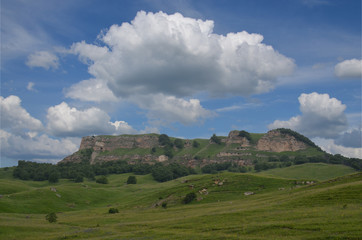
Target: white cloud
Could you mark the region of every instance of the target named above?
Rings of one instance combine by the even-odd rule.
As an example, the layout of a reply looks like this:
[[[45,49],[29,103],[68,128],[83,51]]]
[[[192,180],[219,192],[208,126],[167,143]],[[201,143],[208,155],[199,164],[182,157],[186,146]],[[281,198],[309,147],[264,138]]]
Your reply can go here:
[[[13,132],[19,132],[23,130],[23,129],[27,129],[33,131],[39,131],[43,129],[43,126],[40,120],[33,118],[21,105],[21,99],[16,96],[12,95],[4,99],[1,95],[0,98],[0,103],[1,129],[9,129]]]
[[[334,140],[333,139],[315,138],[313,141],[325,151],[332,154],[340,154],[346,157],[355,158],[362,158],[362,149],[360,146],[359,148],[347,147],[340,145],[336,144]]]
[[[135,100],[140,106],[140,107],[148,110],[148,115],[149,119],[157,121],[161,123],[168,123],[177,121],[185,125],[189,125],[197,122],[214,115],[211,111],[204,109],[201,105],[199,99],[192,99],[186,100],[172,96],[167,96],[160,94],[155,95],[151,95],[139,97]]]
[[[29,55],[27,60],[26,65],[30,67],[41,67],[47,70],[51,69],[49,68],[57,69],[59,66],[59,60],[57,56],[52,53],[45,51],[39,51]]]
[[[69,139],[71,138],[60,139],[60,140],[51,138],[45,134],[37,136],[16,135],[0,129],[0,150],[3,157],[14,158],[24,158],[28,159],[39,158],[54,158],[58,157],[58,160],[78,150],[80,141],[80,139]]]
[[[93,107],[83,110],[78,110],[78,109],[69,107],[67,103],[63,102],[61,104],[51,107],[48,110],[47,116],[48,122],[47,129],[55,136],[84,136],[88,135],[109,134],[135,133],[138,132],[131,127],[126,123],[122,121],[110,122],[110,116],[105,112],[98,108]]]
[[[268,126],[269,129],[280,128],[289,128],[297,131],[309,137],[317,137],[332,138],[336,137],[347,128],[347,119],[344,111],[347,107],[335,98],[330,98],[329,94],[320,94],[315,92],[310,94],[301,94],[299,98],[300,108],[302,115],[296,116],[291,118],[287,121],[283,121],[277,120]]]
[[[34,87],[35,85],[35,83],[31,82],[29,82],[27,86],[27,90],[32,91],[36,91]]]
[[[73,85],[68,89],[66,91],[65,95],[70,98],[85,101],[101,102],[103,101],[114,102],[118,101],[118,98],[114,96],[113,92],[108,88],[106,82],[100,79],[90,79],[88,80],[84,80],[78,83]]]
[[[151,111],[149,116],[153,116],[152,112],[160,112],[157,106],[152,106],[147,102],[141,102],[145,95],[155,99],[161,96],[169,96],[166,102],[177,101],[177,105],[194,109],[198,108],[202,110],[200,116],[205,116],[205,109],[198,107],[199,102],[187,100],[200,93],[206,93],[211,96],[228,96],[232,95],[245,96],[270,91],[275,85],[279,77],[291,74],[295,66],[294,61],[280,54],[271,47],[263,43],[263,36],[258,34],[250,34],[246,32],[230,33],[225,36],[213,33],[214,21],[188,18],[178,13],[170,15],[162,12],[154,13],[146,13],[140,10],[132,22],[112,26],[98,36],[99,41],[106,46],[100,46],[79,42],[72,45],[70,51],[78,55],[81,61],[89,65],[88,71],[95,78],[73,85],[66,93],[67,97],[88,101],[114,101],[114,97],[107,92],[112,91],[116,97],[131,100],[137,99],[136,104]],[[194,115],[191,120],[184,117],[178,118],[177,110],[170,108],[170,114],[164,114],[166,110],[162,110],[162,115],[176,121],[188,124],[200,117]],[[92,94],[98,91],[103,92],[96,97]]]
[[[351,60],[346,60],[337,64],[335,67],[335,75],[340,78],[344,79],[345,78],[356,78],[361,79],[362,75],[362,60],[354,59],[349,59]]]

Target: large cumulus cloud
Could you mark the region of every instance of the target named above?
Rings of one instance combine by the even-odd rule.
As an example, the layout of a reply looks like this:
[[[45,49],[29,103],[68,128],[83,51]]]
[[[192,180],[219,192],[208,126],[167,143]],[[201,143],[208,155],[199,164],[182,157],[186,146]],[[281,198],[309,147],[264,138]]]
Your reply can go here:
[[[332,98],[327,94],[321,94],[314,92],[310,94],[301,94],[298,99],[300,104],[300,110],[302,114],[291,118],[286,121],[277,120],[268,126],[269,129],[285,127],[292,129],[302,133],[309,137],[335,138],[346,129],[348,125],[346,116],[344,112],[346,105],[342,104],[338,99]]]
[[[133,133],[138,132],[126,123],[127,122],[121,121],[111,122],[108,114],[99,108],[93,107],[83,110],[79,110],[76,108],[70,107],[67,103],[63,102],[60,104],[49,108],[47,115],[48,123],[47,127],[51,133],[55,136],[84,136],[89,135],[110,134]]]
[[[80,60],[89,65],[88,71],[94,78],[82,82],[82,88],[74,86],[67,93],[68,97],[81,99],[81,92],[74,89],[86,89],[84,94],[90,93],[89,89],[96,80],[104,93],[106,88],[110,89],[117,98],[136,99],[135,96],[152,95],[157,96],[161,95],[185,101],[201,92],[206,93],[210,96],[228,96],[232,95],[245,96],[266,92],[273,88],[278,78],[290,74],[293,70],[295,65],[292,59],[286,57],[276,51],[270,46],[263,43],[263,36],[259,34],[252,34],[245,32],[229,33],[225,36],[214,33],[213,29],[214,25],[213,21],[188,18],[178,13],[170,15],[162,12],[154,13],[147,13],[140,10],[132,22],[112,26],[98,36],[99,41],[103,46],[83,42],[74,43],[71,48],[71,52],[79,56]],[[83,98],[82,100],[94,101],[111,100],[101,93],[99,99]],[[148,105],[139,101],[135,102],[141,106]],[[150,107],[150,116],[156,114]],[[169,109],[170,113],[175,109]]]

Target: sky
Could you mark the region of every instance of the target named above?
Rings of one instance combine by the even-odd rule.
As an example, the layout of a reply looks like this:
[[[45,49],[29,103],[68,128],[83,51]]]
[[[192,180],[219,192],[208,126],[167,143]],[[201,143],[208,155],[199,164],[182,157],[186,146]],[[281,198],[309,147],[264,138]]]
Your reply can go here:
[[[209,138],[214,134],[226,137],[231,130],[244,130],[254,133],[264,133],[275,128],[290,128],[308,137],[328,153],[362,158],[361,75],[361,0],[205,0],[201,1],[183,0],[31,0],[1,0],[1,69],[0,107],[1,126],[0,133],[1,167],[16,165],[18,160],[55,163],[78,150],[82,136],[157,133],[162,133],[181,138]]]

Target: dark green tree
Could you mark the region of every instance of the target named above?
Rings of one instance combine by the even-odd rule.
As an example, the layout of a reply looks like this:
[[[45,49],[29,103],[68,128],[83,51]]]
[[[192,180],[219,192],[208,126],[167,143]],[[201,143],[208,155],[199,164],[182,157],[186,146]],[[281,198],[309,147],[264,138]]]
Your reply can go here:
[[[127,184],[136,184],[137,182],[136,176],[129,176],[127,180]]]
[[[213,134],[213,135],[210,139],[211,141],[215,143],[220,145],[221,143],[221,138],[217,136],[215,135],[217,134]]]
[[[47,214],[45,218],[47,218],[45,219],[51,223],[53,223],[57,221],[57,217],[56,213],[52,212],[52,213]]]
[[[180,139],[175,139],[174,144],[178,149],[183,149],[184,147],[184,141]]]
[[[106,184],[108,184],[108,180],[106,176],[99,176],[101,177],[97,177],[96,180],[97,183]]]
[[[54,171],[50,173],[49,176],[48,181],[51,183],[57,183],[59,181],[60,175],[58,171]]]
[[[194,140],[193,142],[193,146],[194,148],[198,148],[200,145],[198,141]]]
[[[189,193],[188,193],[183,200],[183,203],[186,204],[190,203],[191,202],[195,199],[196,199],[196,194],[193,192]]]

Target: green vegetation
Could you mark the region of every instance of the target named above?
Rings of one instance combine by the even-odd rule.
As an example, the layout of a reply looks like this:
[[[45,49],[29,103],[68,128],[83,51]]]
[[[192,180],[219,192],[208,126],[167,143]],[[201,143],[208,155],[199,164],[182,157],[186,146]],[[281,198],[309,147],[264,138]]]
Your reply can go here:
[[[301,183],[311,179],[299,180],[265,176],[261,174],[246,174],[223,172],[215,174],[193,175],[162,183],[156,182],[150,174],[137,176],[138,185],[125,184],[131,173],[108,175],[109,183],[104,185],[85,179],[83,183],[76,183],[70,180],[60,179],[58,183],[14,179],[7,171],[0,169],[0,222],[0,239],[140,239],[144,238],[161,239],[359,239],[362,234],[360,223],[362,196],[362,173],[357,173],[308,185]],[[319,168],[322,174],[324,168],[330,166],[342,169],[343,165],[311,164],[293,165],[293,167],[305,167],[299,173]],[[45,217],[47,213],[56,213],[57,221],[48,225]],[[182,203],[189,193],[195,193],[193,200],[186,204]],[[111,208],[113,212],[120,212],[123,214],[109,214]],[[321,177],[325,178],[327,174],[323,173]],[[251,191],[253,195],[244,195]],[[317,169],[313,175],[318,175]]]
[[[119,213],[119,210],[116,208],[110,208],[108,212],[108,213],[112,214]]]
[[[321,163],[306,163],[308,164],[289,166],[291,167],[283,168],[271,169],[260,173],[261,175],[266,176],[270,176],[286,178],[291,179],[306,179],[317,180],[321,181],[342,176],[356,172],[352,168],[342,165],[336,165]]]
[[[279,128],[275,130],[278,130],[280,133],[290,135],[294,137],[295,137],[296,140],[303,142],[308,145],[312,147],[314,147],[320,150],[321,150],[317,145],[308,138],[290,129],[283,128]]]
[[[184,199],[183,198],[183,203],[186,204],[188,204],[195,200],[197,196],[196,193],[192,192],[187,194],[186,195]]]
[[[45,218],[46,218],[47,221],[51,223],[55,223],[57,221],[57,217],[56,213],[52,212],[52,213],[47,214]]]
[[[96,178],[96,183],[104,184],[108,184],[108,180],[106,176],[101,176]]]
[[[239,136],[242,137],[244,137],[249,141],[253,140],[252,139],[250,133],[246,131],[243,130],[239,132]]]
[[[129,176],[127,180],[127,184],[136,184],[137,182],[136,176]]]
[[[211,138],[210,139],[213,143],[218,144],[220,145],[221,143],[221,138],[217,136],[215,135],[217,134],[213,134]]]

